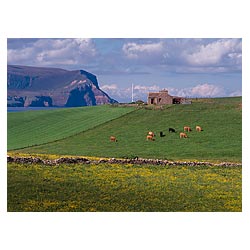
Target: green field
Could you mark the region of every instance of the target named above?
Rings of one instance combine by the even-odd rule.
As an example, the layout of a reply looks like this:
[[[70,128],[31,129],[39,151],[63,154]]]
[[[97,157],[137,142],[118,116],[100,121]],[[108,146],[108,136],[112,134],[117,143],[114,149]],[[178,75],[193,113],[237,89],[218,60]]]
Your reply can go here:
[[[170,167],[143,165],[144,166],[132,165],[103,164],[97,165],[61,165],[57,166],[31,165],[16,164],[12,163],[8,165],[8,211],[102,211],[119,212],[124,211],[128,212],[132,211],[157,212],[180,211],[185,212],[189,211],[224,212],[238,212],[242,210],[241,197],[241,167],[196,167],[180,166]]]
[[[8,150],[43,144],[44,143],[50,142],[71,136],[95,127],[106,122],[117,118],[125,114],[134,110],[134,108],[128,107],[112,108],[112,106],[102,105],[104,106],[97,106],[74,108],[66,108],[44,111],[46,110],[37,111],[15,112],[10,112],[7,117],[8,121]]]
[[[57,133],[66,138],[38,146],[31,147],[18,150],[15,152],[34,154],[55,154],[106,157],[126,157],[131,158],[135,157],[167,159],[174,160],[201,160],[224,161],[241,162],[242,152],[242,111],[239,105],[241,102],[241,98],[219,98],[215,99],[203,99],[194,100],[193,104],[189,105],[170,105],[166,106],[161,110],[148,107],[134,110],[116,119],[97,124],[95,119],[96,126],[84,124],[89,120],[84,118],[85,113],[81,114],[83,131],[74,136],[66,136],[65,131],[70,122],[69,119],[67,127],[62,125],[56,129]],[[8,138],[8,148],[13,149],[18,144],[14,139],[20,135],[19,146],[23,143],[23,147],[33,143],[38,145],[54,137],[55,126],[48,116],[45,126],[43,130],[32,125],[29,126],[29,133],[23,134],[21,128],[25,126],[21,124],[7,132],[10,138]],[[179,133],[169,133],[168,128],[173,126],[178,132],[183,131],[185,125],[192,127],[193,131],[188,134],[189,138],[185,139],[179,139]],[[146,135],[148,131],[153,131],[157,135],[155,141],[146,141]],[[115,135],[119,142],[113,143],[108,140],[111,135]],[[200,125],[204,131],[200,132],[195,131],[195,125]],[[21,114],[14,114],[8,125],[8,130],[12,123],[15,116]],[[88,108],[83,109],[76,109],[80,115],[83,110],[87,113]],[[163,131],[166,136],[161,138],[159,136],[159,131]],[[123,108],[115,108],[108,108],[115,111],[117,109],[118,114]],[[94,112],[95,108],[98,111],[100,107],[92,107],[89,112]],[[80,119],[71,122],[76,127]],[[67,112],[75,112],[75,109],[64,111]],[[100,115],[97,111],[96,118]],[[42,113],[45,118],[47,113]],[[82,128],[78,127],[78,133]],[[33,132],[37,139],[33,138]],[[62,110],[60,115],[63,116]],[[126,112],[128,108],[124,108]],[[13,135],[14,131],[16,136]]]
[[[12,156],[37,156],[47,158],[58,158],[62,156],[85,156],[99,159],[103,157],[128,158],[140,157],[144,158],[165,159],[177,161],[201,161],[242,163],[242,97],[235,98],[194,99],[192,105],[167,105],[161,108],[153,106],[131,107],[126,107],[118,105],[62,109],[46,111],[34,111],[15,113],[8,113],[8,154]],[[161,166],[122,164],[61,164],[56,166],[29,164],[8,163],[8,211],[208,211],[242,211],[242,189],[241,182],[242,177],[241,166],[228,167],[210,166]],[[183,126],[189,126],[194,130],[188,133],[188,139],[179,139],[179,132],[183,131]],[[146,135],[149,130],[156,133],[156,141],[146,141]],[[112,142],[108,140],[111,135],[117,136],[118,142]],[[200,125],[203,129],[202,133],[195,131],[195,125]],[[169,126],[175,128],[178,133],[168,133]],[[165,137],[158,136],[160,131],[164,131]]]

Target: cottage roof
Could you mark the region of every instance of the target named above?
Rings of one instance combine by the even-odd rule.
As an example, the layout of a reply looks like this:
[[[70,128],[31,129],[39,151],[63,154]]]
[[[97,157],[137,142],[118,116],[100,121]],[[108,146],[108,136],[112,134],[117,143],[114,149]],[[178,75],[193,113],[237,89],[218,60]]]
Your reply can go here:
[[[171,95],[169,95],[167,90],[161,90],[163,91],[155,92],[150,92],[148,93],[148,97],[164,97],[168,96],[171,97]]]
[[[158,92],[149,92],[148,95],[150,97],[155,97],[159,96],[160,93]]]

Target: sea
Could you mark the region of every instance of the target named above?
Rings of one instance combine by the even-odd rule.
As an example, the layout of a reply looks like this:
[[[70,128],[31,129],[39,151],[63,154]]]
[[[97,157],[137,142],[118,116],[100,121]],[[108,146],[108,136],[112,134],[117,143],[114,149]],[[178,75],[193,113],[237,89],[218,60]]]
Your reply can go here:
[[[66,108],[64,107],[7,107],[7,112],[17,112],[32,111],[46,110],[50,110],[62,108]]]

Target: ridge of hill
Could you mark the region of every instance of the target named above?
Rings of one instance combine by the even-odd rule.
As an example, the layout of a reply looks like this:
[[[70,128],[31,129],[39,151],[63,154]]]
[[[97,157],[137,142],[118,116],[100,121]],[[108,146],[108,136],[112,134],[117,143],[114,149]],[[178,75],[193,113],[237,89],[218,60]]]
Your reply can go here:
[[[96,76],[84,70],[75,70],[71,71],[58,68],[37,67],[13,65],[8,65],[7,72],[7,87],[8,95],[7,104],[9,107],[13,106],[17,106],[21,107],[26,106],[38,107],[49,106],[64,106],[69,107],[88,106],[112,103],[116,103],[117,101],[109,97],[105,92],[100,89]]]

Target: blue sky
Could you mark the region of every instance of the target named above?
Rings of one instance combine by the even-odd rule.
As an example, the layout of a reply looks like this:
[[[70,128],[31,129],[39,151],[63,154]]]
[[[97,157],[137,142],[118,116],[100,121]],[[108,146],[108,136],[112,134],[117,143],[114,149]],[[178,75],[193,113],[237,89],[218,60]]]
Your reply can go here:
[[[242,95],[242,39],[238,38],[210,38],[206,39],[168,38],[118,38],[72,39],[68,38],[58,39],[14,39],[8,39],[8,64],[12,64],[51,67],[58,67],[70,70],[83,69],[88,71],[96,75],[101,88],[113,98],[121,102],[131,101],[131,87],[133,82],[134,88],[134,100],[139,99],[146,100],[148,91],[157,91],[164,88],[169,90],[169,94],[187,97],[206,97],[237,96]]]

